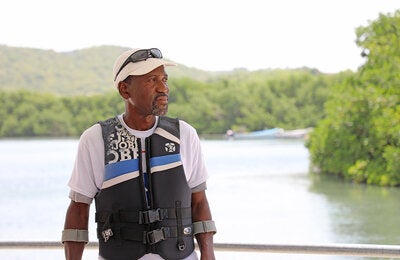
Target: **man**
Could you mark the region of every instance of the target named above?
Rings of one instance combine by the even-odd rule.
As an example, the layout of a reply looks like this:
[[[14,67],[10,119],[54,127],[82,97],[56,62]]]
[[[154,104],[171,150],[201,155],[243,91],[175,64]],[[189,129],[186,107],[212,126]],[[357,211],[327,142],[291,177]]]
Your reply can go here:
[[[100,259],[197,259],[193,239],[194,235],[197,240],[202,259],[215,259],[213,247],[213,235],[216,231],[205,192],[207,173],[201,152],[200,142],[195,129],[183,121],[163,116],[167,113],[169,88],[167,84],[168,77],[164,67],[176,65],[162,59],[161,51],[155,48],[150,49],[135,49],[127,51],[120,55],[114,63],[113,74],[114,85],[125,102],[125,110],[123,114],[96,124],[86,130],[81,136],[74,168],[69,184],[71,202],[67,211],[62,238],[67,259],[81,259],[84,247],[88,240],[88,225],[89,207],[94,197],[96,208],[96,217]]]

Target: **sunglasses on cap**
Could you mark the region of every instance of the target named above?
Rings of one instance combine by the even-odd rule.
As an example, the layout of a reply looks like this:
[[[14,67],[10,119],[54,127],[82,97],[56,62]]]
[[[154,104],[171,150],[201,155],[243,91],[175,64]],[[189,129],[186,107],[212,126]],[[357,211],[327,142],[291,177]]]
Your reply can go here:
[[[135,52],[130,55],[124,62],[116,74],[114,81],[115,81],[117,77],[124,67],[128,65],[130,62],[134,63],[147,60],[149,58],[156,58],[160,59],[163,58],[160,50],[156,48],[153,48],[149,49],[142,49]]]

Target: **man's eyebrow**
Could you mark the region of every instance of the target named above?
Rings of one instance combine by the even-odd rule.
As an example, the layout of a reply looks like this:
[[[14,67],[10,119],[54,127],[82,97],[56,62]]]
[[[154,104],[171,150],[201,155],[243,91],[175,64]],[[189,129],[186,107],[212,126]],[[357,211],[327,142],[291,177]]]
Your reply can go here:
[[[159,77],[159,76],[168,78],[170,76],[166,73],[162,75],[154,74],[150,74],[149,73],[148,78],[151,77]]]

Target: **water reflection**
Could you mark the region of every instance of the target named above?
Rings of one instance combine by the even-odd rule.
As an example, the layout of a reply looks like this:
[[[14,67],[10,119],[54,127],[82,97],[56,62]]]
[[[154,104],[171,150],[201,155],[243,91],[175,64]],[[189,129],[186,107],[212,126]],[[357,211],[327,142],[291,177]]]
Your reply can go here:
[[[396,188],[381,187],[350,183],[345,182],[334,176],[329,176],[313,174],[309,176],[312,180],[309,191],[324,196],[329,204],[328,211],[328,215],[331,219],[332,231],[336,234],[335,243],[354,243],[377,244],[398,244],[400,240],[400,228],[398,221],[400,213],[400,209],[398,206],[400,202],[400,190]]]

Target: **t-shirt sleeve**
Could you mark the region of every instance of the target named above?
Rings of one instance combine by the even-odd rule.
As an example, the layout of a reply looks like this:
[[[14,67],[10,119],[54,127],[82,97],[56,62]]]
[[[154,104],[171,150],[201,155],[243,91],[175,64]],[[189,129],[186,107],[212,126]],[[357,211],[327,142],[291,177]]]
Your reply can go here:
[[[203,154],[202,153],[201,143],[196,130],[186,122],[181,120],[180,123],[180,129],[181,151],[182,161],[189,187],[192,189],[206,182],[208,178],[208,174]]]
[[[94,197],[102,185],[104,173],[104,144],[100,125],[96,124],[85,131],[81,136],[79,142],[75,161],[72,173],[68,185],[72,191],[83,195],[89,198],[94,198]]]

